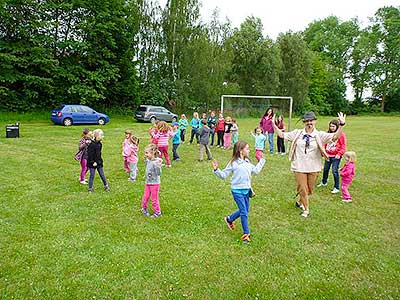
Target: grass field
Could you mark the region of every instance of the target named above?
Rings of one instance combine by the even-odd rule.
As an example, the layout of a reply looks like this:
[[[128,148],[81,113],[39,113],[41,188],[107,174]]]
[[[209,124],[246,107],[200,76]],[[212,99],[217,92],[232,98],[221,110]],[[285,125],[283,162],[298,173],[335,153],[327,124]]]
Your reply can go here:
[[[341,203],[339,195],[331,195],[332,175],[328,187],[317,189],[311,199],[309,219],[301,218],[294,205],[294,181],[287,156],[268,155],[266,165],[261,174],[253,177],[253,186],[258,196],[251,200],[250,223],[252,243],[244,246],[239,240],[241,235],[240,225],[231,233],[222,219],[236,208],[230,192],[230,180],[222,181],[214,176],[209,162],[197,162],[198,148],[194,145],[181,145],[179,149],[182,160],[163,170],[160,197],[163,217],[154,220],[140,215],[140,203],[144,187],[143,160],[140,161],[138,182],[129,183],[123,169],[121,146],[126,128],[130,128],[141,138],[140,151],[142,157],[144,147],[149,141],[146,124],[134,122],[130,117],[112,117],[110,123],[102,128],[105,133],[103,148],[104,169],[111,186],[111,193],[104,192],[97,174],[95,180],[95,192],[91,194],[78,182],[79,164],[73,159],[83,126],[64,127],[52,125],[47,119],[6,114],[0,116],[0,195],[0,299],[400,299],[400,208],[399,204],[400,162],[400,120],[399,116],[349,117],[345,129],[349,148],[358,154],[356,177],[349,189],[354,203]],[[5,125],[17,119],[21,120],[21,139],[5,139]],[[253,143],[248,134],[259,121],[254,119],[238,120],[241,138]],[[212,148],[213,155],[224,167],[231,156],[231,152]],[[318,119],[317,128],[325,130],[330,117]]]

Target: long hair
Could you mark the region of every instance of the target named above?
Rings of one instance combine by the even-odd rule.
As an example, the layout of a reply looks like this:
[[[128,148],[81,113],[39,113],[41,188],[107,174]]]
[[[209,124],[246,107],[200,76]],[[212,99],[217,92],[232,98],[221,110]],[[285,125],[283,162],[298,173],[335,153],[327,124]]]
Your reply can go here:
[[[133,144],[137,146],[139,143],[139,138],[133,135],[131,135],[129,139],[129,141]]]
[[[158,131],[164,133],[169,131],[170,130],[170,126],[164,121],[159,121],[161,122],[158,122],[156,127]]]
[[[239,141],[235,143],[233,149],[232,158],[230,162],[232,163],[240,158],[240,152],[245,148],[248,143],[244,141]],[[244,158],[248,159],[250,158],[246,157]]]
[[[271,110],[271,118],[274,114],[274,112],[272,107],[268,107],[265,112],[263,116],[267,116],[268,115],[268,111]]]
[[[328,133],[332,133],[336,132],[339,128],[339,121],[336,119],[334,119],[330,121],[328,127]],[[330,126],[332,124],[336,126],[336,130],[335,131],[331,131]]]

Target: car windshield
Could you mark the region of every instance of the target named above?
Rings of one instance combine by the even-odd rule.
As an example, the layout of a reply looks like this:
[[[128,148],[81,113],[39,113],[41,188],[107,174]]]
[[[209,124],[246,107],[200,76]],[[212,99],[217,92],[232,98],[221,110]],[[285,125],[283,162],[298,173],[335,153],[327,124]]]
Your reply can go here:
[[[147,110],[147,107],[140,107],[136,110],[139,111],[143,111],[143,112]]]

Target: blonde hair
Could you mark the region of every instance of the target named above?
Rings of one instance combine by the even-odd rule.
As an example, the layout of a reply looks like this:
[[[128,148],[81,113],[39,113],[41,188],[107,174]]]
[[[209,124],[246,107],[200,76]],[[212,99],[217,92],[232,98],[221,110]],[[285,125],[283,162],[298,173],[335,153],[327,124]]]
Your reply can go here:
[[[193,115],[193,117],[198,119],[199,117],[199,116],[198,112],[194,112]]]
[[[131,135],[129,139],[130,143],[131,143],[137,146],[139,143],[139,138],[133,135]]]
[[[228,115],[225,119],[225,123],[226,121],[227,123],[232,122],[232,118],[229,116]]]
[[[127,130],[126,129],[124,133],[130,135],[131,136],[132,135],[132,131],[128,129]]]
[[[163,133],[167,132],[171,129],[169,125],[164,121],[161,121],[157,123],[156,128],[158,131]]]
[[[347,160],[350,162],[355,162],[356,160],[356,153],[353,151],[348,151],[344,153],[344,157],[349,159]]]
[[[161,154],[157,147],[157,145],[153,144],[148,144],[145,148],[145,150],[147,150],[153,153],[153,156],[156,157],[156,158],[162,156],[159,154]]]
[[[96,141],[101,141],[104,137],[104,132],[100,129],[95,129],[93,132],[93,136]]]

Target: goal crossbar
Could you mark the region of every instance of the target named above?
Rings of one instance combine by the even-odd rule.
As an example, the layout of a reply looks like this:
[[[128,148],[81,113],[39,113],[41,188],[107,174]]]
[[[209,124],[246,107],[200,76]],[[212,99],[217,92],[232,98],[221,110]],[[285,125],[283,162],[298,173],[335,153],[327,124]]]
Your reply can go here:
[[[290,131],[291,125],[292,110],[293,104],[293,98],[288,96],[264,96],[246,95],[221,95],[221,107],[220,109],[222,114],[224,110],[224,98],[244,98],[263,99],[284,99],[289,100],[289,114],[288,131]]]

